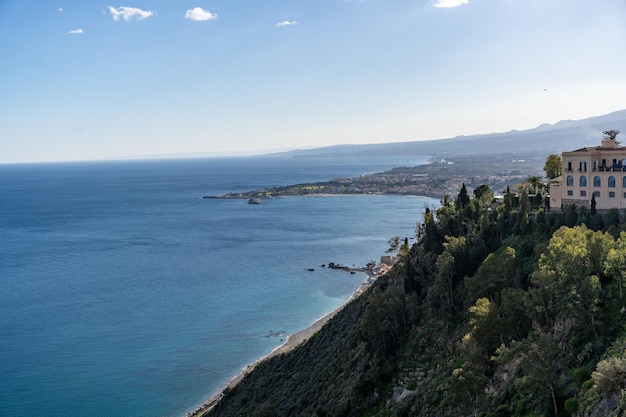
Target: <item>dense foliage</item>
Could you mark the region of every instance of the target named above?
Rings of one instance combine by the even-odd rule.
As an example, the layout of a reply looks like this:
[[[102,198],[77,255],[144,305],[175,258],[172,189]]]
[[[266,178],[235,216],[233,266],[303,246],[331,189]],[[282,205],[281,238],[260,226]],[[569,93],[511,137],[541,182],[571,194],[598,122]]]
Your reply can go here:
[[[378,279],[369,291],[349,304],[307,343],[289,353],[264,362],[233,388],[209,415],[214,416],[604,416],[626,414],[626,337],[623,295],[626,281],[626,224],[618,210],[601,213],[569,206],[562,214],[533,210],[526,194],[514,200],[507,196],[502,204],[495,203],[489,187],[478,187],[470,199],[464,186],[454,200],[447,195],[437,210],[427,210],[417,229],[417,241],[388,274]]]

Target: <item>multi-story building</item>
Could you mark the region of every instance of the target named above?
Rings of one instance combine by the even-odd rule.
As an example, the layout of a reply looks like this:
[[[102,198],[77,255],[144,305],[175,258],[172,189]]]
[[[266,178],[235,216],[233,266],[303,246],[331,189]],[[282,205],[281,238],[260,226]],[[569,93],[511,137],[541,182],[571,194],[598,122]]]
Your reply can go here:
[[[600,146],[583,148],[573,151],[562,153],[562,176],[550,185],[550,207],[556,209],[574,204],[579,207],[583,206],[590,207],[592,196],[595,194],[596,210],[604,210],[614,208],[626,208],[626,146],[619,146],[615,140],[603,139]]]

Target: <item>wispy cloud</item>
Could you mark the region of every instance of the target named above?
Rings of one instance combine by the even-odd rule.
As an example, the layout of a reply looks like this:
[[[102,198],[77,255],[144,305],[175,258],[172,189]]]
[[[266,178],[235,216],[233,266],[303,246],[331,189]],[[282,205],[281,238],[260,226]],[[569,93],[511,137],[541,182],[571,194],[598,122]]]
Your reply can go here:
[[[214,20],[218,18],[217,14],[213,13],[212,14],[209,10],[205,10],[200,7],[196,7],[186,11],[185,18],[195,21],[203,21]]]
[[[78,29],[72,30],[68,32],[66,32],[66,34],[73,35],[82,34],[85,32],[80,28]]]
[[[117,8],[109,6],[109,12],[112,16],[113,20],[118,21],[122,18],[127,21],[130,21],[131,19],[142,20],[155,15],[155,11],[147,11],[132,7],[121,6]]]
[[[469,2],[469,0],[433,0],[433,3],[434,7],[441,8],[449,8],[456,7],[460,6]]]
[[[297,25],[299,23],[296,21],[292,21],[287,20],[280,22],[275,25],[277,27],[289,26],[293,25]]]
[[[58,10],[59,12],[63,12],[65,10],[61,7],[59,7]]]

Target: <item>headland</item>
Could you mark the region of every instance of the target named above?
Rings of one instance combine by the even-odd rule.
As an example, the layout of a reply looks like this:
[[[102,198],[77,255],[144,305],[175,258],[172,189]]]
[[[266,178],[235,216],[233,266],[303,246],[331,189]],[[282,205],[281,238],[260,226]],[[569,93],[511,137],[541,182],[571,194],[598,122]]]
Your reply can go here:
[[[518,156],[516,160],[507,155],[456,155],[452,157],[431,157],[428,164],[411,167],[398,167],[387,171],[363,175],[352,178],[337,178],[328,181],[269,187],[243,192],[233,192],[217,196],[204,196],[204,198],[237,199],[260,202],[266,199],[295,196],[365,195],[419,196],[441,198],[445,195],[455,195],[464,183],[470,190],[485,183],[497,193],[505,189],[507,185],[514,183],[522,183],[542,169],[546,155],[537,156],[532,153]]]

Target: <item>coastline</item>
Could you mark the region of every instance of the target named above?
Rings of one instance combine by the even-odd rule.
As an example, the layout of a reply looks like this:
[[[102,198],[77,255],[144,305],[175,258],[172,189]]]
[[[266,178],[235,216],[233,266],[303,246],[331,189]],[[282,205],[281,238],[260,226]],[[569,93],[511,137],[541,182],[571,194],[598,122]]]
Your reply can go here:
[[[339,312],[349,303],[361,295],[371,286],[373,281],[378,275],[372,271],[361,271],[367,275],[367,280],[360,285],[350,297],[349,299],[337,308],[318,319],[305,328],[288,336],[284,343],[275,348],[268,354],[262,357],[250,364],[223,386],[206,401],[192,411],[185,414],[185,417],[205,417],[217,404],[224,396],[224,391],[229,390],[236,386],[249,373],[259,364],[268,359],[291,351],[307,341],[314,335],[333,317]]]

